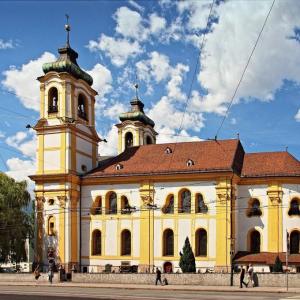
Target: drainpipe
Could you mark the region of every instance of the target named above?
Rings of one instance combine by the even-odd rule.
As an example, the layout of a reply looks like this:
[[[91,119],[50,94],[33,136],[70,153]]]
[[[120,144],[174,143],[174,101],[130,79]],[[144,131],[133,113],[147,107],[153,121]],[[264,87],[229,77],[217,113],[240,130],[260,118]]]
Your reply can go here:
[[[233,286],[233,273],[234,269],[233,264],[234,244],[233,229],[233,197],[235,196],[233,190],[233,181],[234,173],[232,170],[232,174],[230,182],[231,183],[230,198],[230,261],[231,267],[230,282],[230,286]]]

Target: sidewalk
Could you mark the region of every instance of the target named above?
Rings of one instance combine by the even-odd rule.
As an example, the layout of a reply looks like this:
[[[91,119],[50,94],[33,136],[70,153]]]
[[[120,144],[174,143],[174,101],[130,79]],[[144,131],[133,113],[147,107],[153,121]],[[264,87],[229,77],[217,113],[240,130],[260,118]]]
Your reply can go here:
[[[287,292],[286,288],[270,287],[265,287],[245,288],[241,289],[235,286],[234,287],[226,286],[207,286],[185,285],[172,285],[162,286],[134,284],[115,284],[93,283],[74,283],[70,282],[58,283],[53,283],[52,285],[47,282],[41,282],[43,281],[35,282],[36,281],[28,282],[0,282],[0,290],[2,286],[39,286],[68,287],[96,288],[103,288],[126,289],[155,290],[162,289],[160,290],[183,291],[212,291],[219,292],[240,292],[253,293],[257,292],[274,293],[285,293]],[[289,288],[288,293],[296,293],[300,294],[300,287],[298,288]]]

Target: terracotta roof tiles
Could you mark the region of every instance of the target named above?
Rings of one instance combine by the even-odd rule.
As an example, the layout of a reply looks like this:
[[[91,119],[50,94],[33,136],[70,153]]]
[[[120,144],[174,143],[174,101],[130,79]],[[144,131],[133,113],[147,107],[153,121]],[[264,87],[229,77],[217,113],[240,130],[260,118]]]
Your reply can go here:
[[[185,142],[181,143],[155,144],[129,148],[119,155],[102,163],[99,167],[88,173],[85,177],[123,176],[133,175],[152,174],[187,173],[203,172],[230,171],[234,171],[240,174],[244,152],[239,140],[233,140],[209,141]],[[194,164],[187,166],[187,162],[190,158]],[[166,153],[166,148],[170,148],[172,153]],[[122,167],[117,170],[116,167],[120,163]]]

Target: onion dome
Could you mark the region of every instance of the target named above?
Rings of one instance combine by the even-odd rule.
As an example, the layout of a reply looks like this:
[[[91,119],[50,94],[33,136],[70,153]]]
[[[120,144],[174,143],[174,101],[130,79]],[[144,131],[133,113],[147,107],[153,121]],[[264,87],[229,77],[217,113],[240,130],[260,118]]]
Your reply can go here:
[[[143,107],[144,109],[144,105],[143,102],[138,98],[137,89],[138,91],[138,86],[139,85],[135,84],[136,92],[136,98],[132,99],[130,103],[131,105],[131,111],[124,113],[120,114],[119,118],[121,122],[129,120],[130,121],[139,121],[146,125],[150,125],[152,127],[156,126],[155,125],[154,121],[147,116],[144,112]]]
[[[65,25],[65,29],[67,32],[67,41],[65,47],[59,48],[57,53],[61,54],[55,62],[45,63],[42,67],[45,74],[51,71],[60,73],[62,72],[66,72],[78,79],[81,79],[88,83],[91,86],[93,83],[93,78],[87,73],[81,69],[77,63],[78,53],[70,47],[69,38],[70,26],[68,23]],[[68,21],[68,15],[67,18]]]

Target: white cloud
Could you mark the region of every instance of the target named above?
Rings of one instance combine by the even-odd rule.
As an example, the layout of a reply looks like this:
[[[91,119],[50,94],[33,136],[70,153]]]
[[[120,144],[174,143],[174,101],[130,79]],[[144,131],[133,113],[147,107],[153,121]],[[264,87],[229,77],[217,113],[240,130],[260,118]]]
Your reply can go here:
[[[205,47],[201,57],[201,70],[199,74],[199,81],[208,94],[195,101],[201,111],[218,113],[223,114],[227,105],[233,94],[265,18],[271,5],[271,1],[229,1],[220,3],[216,10],[219,20],[213,26],[211,31],[207,34]],[[294,35],[294,29],[300,26],[300,4],[292,1],[277,1],[270,16],[235,99],[234,103],[238,103],[242,99],[258,99],[262,101],[269,101],[273,100],[275,92],[281,88],[285,79],[300,83],[300,69],[299,42],[295,39],[288,38]]]
[[[0,138],[4,138],[5,137],[5,133],[2,131],[0,131]]]
[[[100,134],[101,137],[105,137],[107,141],[107,143],[101,142],[99,145],[99,154],[102,156],[113,156],[117,154],[118,135],[118,131],[116,127],[114,126],[112,126],[106,136]]]
[[[237,122],[236,118],[232,118],[231,117],[230,122],[232,125],[236,125],[237,123]]]
[[[30,160],[23,160],[19,158],[15,157],[12,158],[8,159],[6,163],[8,168],[8,170],[6,174],[11,177],[18,181],[26,180],[29,184],[28,190],[33,192],[34,184],[27,176],[35,174],[36,170],[36,166],[34,161]]]
[[[23,155],[32,159],[35,159],[36,155],[37,140],[33,130],[29,130],[28,132],[24,132],[20,131],[18,132],[14,135],[6,138],[5,143],[6,141],[6,144],[16,149],[22,153]]]
[[[177,2],[177,8],[178,10],[181,14],[187,11],[189,16],[187,25],[188,29],[193,30],[202,30],[206,28],[207,22],[207,18],[208,18],[212,2],[211,0],[204,0],[200,1],[181,1]]]
[[[130,57],[134,57],[141,53],[142,53],[142,49],[137,41],[131,42],[127,39],[123,38],[120,39],[107,36],[104,34],[102,34],[98,41],[90,40],[87,47],[90,51],[95,52],[99,50],[103,51],[104,54],[110,58],[113,64],[119,67],[124,65]]]
[[[165,80],[169,80],[166,86],[168,93],[168,97],[177,100],[181,100],[185,99],[185,95],[182,92],[180,88],[183,82],[183,78],[189,70],[189,66],[179,63],[174,67],[170,65],[169,57],[156,51],[149,53],[149,59],[140,61],[136,63],[136,67],[138,72],[139,79],[144,80],[148,85],[153,78],[157,84]]]
[[[29,61],[27,64],[23,64],[21,68],[14,67],[13,65],[10,69],[3,72],[4,80],[0,83],[8,90],[15,93],[22,103],[26,108],[35,110],[39,112],[39,105],[40,101],[39,96],[39,83],[36,79],[37,77],[42,75],[42,65],[47,62],[55,61],[55,56],[49,52],[45,52],[38,59]]]
[[[0,39],[0,50],[2,50],[11,49],[15,47],[12,40],[4,41],[6,40]]]
[[[181,130],[192,130],[198,132],[204,125],[204,119],[202,114],[195,112],[189,111],[191,112],[183,114],[183,109],[177,108],[173,101],[164,95],[150,110],[148,114],[150,118],[154,120],[156,125],[156,129],[159,132],[166,127],[172,131]]]
[[[144,7],[143,7],[136,2],[132,0],[129,0],[128,3],[133,7],[141,12],[145,11],[144,10]]]
[[[300,122],[300,108],[295,116],[295,120],[298,122]]]
[[[103,97],[112,90],[112,76],[110,70],[104,66],[98,63],[93,68],[93,69],[87,71],[93,78],[93,86],[92,86],[98,93],[98,97],[101,99]]]
[[[116,120],[119,116],[122,113],[127,111],[128,109],[123,103],[119,102],[114,102],[116,103],[111,104],[104,110],[103,114],[113,120]]]
[[[142,24],[142,18],[140,14],[139,13],[128,8],[123,6],[123,7],[118,8],[114,16],[115,19],[117,24],[116,28],[116,32],[122,35],[126,38],[132,38],[138,40],[144,40],[147,36],[147,34],[143,25]]]
[[[150,27],[150,31],[151,33],[156,35],[160,33],[161,31],[165,29],[166,25],[166,20],[162,17],[159,16],[155,13],[154,13],[150,15],[149,19]]]

